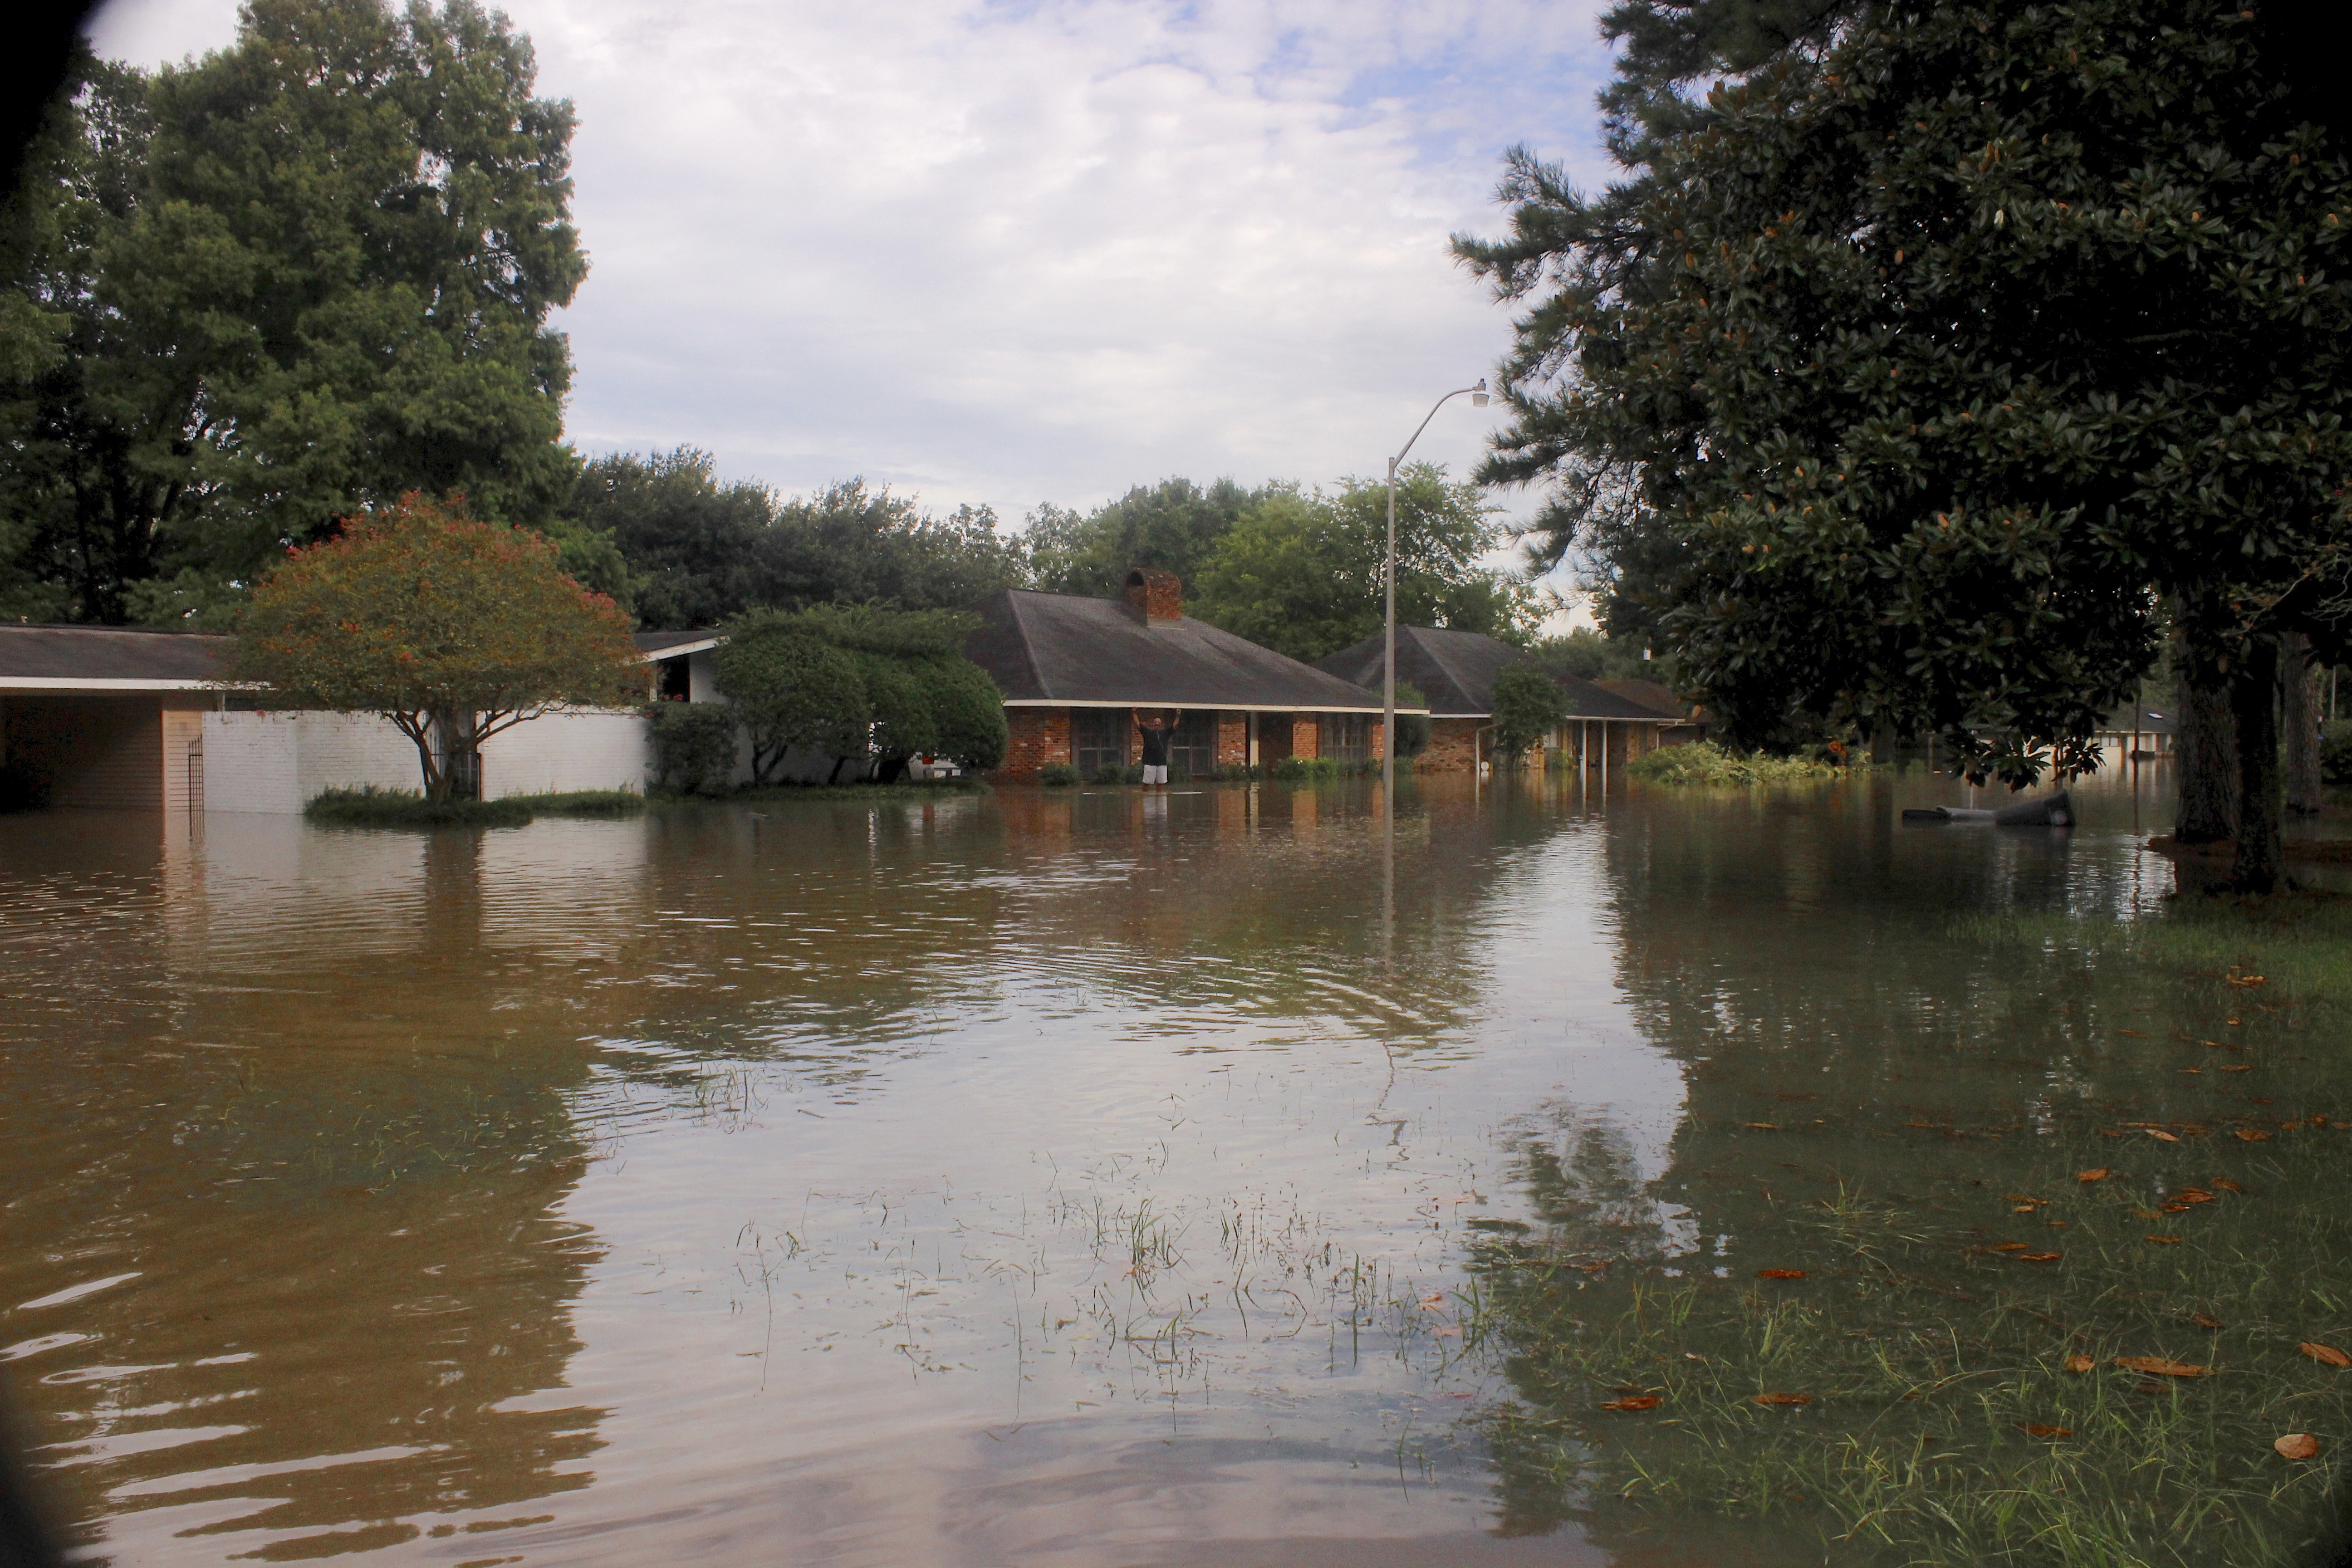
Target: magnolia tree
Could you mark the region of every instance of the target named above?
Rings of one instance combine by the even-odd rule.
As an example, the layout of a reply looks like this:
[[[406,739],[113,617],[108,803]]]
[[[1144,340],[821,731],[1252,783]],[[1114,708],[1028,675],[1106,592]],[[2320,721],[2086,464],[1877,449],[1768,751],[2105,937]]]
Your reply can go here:
[[[647,679],[629,634],[631,619],[607,597],[585,590],[559,569],[557,545],[532,531],[478,521],[411,492],[392,509],[356,519],[331,540],[295,551],[257,586],[238,625],[231,667],[236,679],[259,683],[289,705],[381,712],[416,744],[425,795],[447,799],[459,777],[478,777],[478,750],[489,737],[562,707],[622,707],[645,700]]]

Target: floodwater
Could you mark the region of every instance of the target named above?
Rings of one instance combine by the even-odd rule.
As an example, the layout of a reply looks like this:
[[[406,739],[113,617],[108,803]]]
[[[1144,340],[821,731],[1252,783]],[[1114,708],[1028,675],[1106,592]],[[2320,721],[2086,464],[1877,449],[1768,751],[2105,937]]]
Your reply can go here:
[[[2160,908],[2174,873],[2137,844],[2167,815],[2153,786],[2078,789],[2088,820],[2074,833],[1901,826],[1897,807],[1964,791],[1916,778],[1776,793],[1626,793],[1602,804],[1559,784],[1433,783],[1407,794],[1386,839],[1371,785],[1004,793],[924,804],[715,805],[478,834],[357,832],[219,812],[191,825],[87,813],[0,818],[0,1367],[44,1500],[85,1560],[169,1564],[362,1554],[380,1563],[1247,1564],[1819,1563],[1810,1522],[1693,1509],[1648,1529],[1598,1513],[1572,1459],[1612,1440],[1586,1407],[1532,1422],[1556,1393],[1490,1310],[1503,1251],[1549,1235],[1586,1260],[1553,1294],[1637,1267],[1665,1279],[1745,1277],[1790,1255],[1771,1195],[1837,1191],[1846,1166],[1906,1170],[1898,1130],[1944,1160],[1958,1120],[2023,1143],[2101,1068],[2095,1019],[2034,990],[2032,963],[1967,921],[2002,912],[2126,917]]]

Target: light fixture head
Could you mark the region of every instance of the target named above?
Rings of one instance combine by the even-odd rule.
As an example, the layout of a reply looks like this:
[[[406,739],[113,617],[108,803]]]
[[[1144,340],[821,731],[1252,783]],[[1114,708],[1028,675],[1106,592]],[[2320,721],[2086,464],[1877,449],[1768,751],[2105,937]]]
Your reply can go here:
[[[1471,400],[1474,406],[1486,406],[1490,401],[1490,396],[1485,377],[1481,377],[1471,391]]]

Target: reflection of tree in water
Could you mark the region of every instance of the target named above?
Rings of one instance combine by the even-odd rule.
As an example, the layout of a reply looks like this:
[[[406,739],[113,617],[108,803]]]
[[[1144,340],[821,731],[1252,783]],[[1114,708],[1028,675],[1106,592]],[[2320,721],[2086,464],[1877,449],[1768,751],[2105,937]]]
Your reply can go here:
[[[0,1184],[40,1204],[13,1211],[0,1299],[20,1303],[123,1275],[119,1284],[10,1316],[11,1339],[58,1336],[10,1368],[45,1489],[78,1540],[146,1557],[190,1553],[190,1541],[226,1535],[219,1549],[273,1560],[329,1554],[533,1517],[532,1501],[586,1485],[601,1413],[562,1399],[568,1361],[580,1347],[568,1310],[598,1253],[586,1234],[556,1215],[586,1162],[564,1098],[584,1077],[576,1046],[489,1026],[480,994],[430,966],[464,951],[479,920],[461,835],[436,855],[415,961],[352,961],[325,941],[278,955],[286,966],[248,976],[202,963],[203,888],[125,900],[138,918],[81,921],[16,950],[25,962],[12,978],[30,994],[71,1002],[71,1017],[7,1030],[0,1090],[12,1113]],[[412,989],[422,975],[439,982],[440,996]]]
[[[1767,805],[1716,810],[1654,799],[1628,805],[1610,839],[1610,894],[1622,938],[1618,979],[1643,1036],[1683,1065],[1687,1098],[1659,1171],[1571,1106],[1538,1108],[1510,1136],[1528,1221],[1488,1226],[1474,1264],[1489,1296],[1485,1320],[1513,1389],[1489,1426],[1505,1530],[1541,1531],[1570,1516],[1620,1543],[1708,1516],[1767,1521],[1790,1534],[1790,1560],[2063,1562],[2092,1541],[2141,1562],[2276,1561],[2307,1528],[2326,1478],[2280,1476],[2267,1445],[2277,1431],[2352,1418],[2352,1399],[2303,1377],[2293,1339],[2342,1317],[2326,1262],[2347,1241],[2336,1200],[2312,1209],[2269,1194],[2343,1188],[2341,1163],[2306,1113],[2331,1104],[2336,1086],[2320,1061],[2299,1067],[2302,1026],[2207,974],[2140,964],[2120,928],[2031,926],[2037,910],[2081,916],[2125,903],[2126,876],[2066,844],[1901,840],[1868,808],[1776,821]],[[2189,1382],[2116,1372],[2117,1354],[2237,1367],[2236,1377]],[[2087,1355],[2105,1371],[2067,1373],[2066,1357]],[[2030,942],[2002,922],[2022,910]]]

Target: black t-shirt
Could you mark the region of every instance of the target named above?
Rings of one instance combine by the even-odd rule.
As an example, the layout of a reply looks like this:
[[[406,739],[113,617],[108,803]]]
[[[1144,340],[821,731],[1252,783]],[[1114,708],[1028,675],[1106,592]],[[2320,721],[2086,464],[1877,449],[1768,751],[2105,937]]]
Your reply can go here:
[[[1168,763],[1171,731],[1167,728],[1151,728],[1139,726],[1141,737],[1142,764],[1148,766],[1166,766]]]

